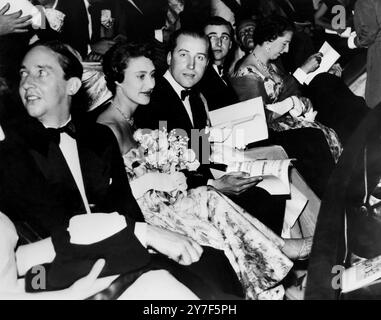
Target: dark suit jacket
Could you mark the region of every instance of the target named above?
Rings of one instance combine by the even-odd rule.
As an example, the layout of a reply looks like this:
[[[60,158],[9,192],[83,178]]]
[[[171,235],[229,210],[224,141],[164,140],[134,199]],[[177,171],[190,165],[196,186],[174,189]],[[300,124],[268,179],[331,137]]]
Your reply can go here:
[[[178,134],[180,129],[184,130],[189,138],[191,137],[193,127],[192,123],[180,98],[169,83],[165,78],[159,78],[153,91],[150,104],[147,106],[139,106],[134,115],[135,122],[138,128],[159,129],[159,121],[165,121],[166,123],[168,132],[176,128]],[[202,185],[206,185],[208,179],[212,178],[210,171],[206,166],[201,166],[197,175],[188,176],[188,185],[190,188]],[[195,153],[199,153],[196,149]]]
[[[234,104],[239,102],[238,98],[233,88],[227,80],[226,84],[222,79],[217,73],[211,63],[207,68],[207,69],[199,85],[201,91],[207,100],[209,110],[211,111]]]
[[[18,121],[17,128],[7,130],[7,138],[0,146],[1,159],[0,164],[0,183],[2,191],[0,197],[0,210],[7,214],[16,224],[25,222],[42,237],[48,236],[76,214],[85,213],[83,201],[70,171],[59,147],[48,139],[46,131],[38,121],[29,117]],[[117,143],[111,131],[102,125],[94,124],[90,125],[77,125],[77,144],[86,193],[90,205],[94,207],[93,212],[117,212],[131,218],[129,226],[134,227],[133,220],[144,221],[140,210],[131,192]]]
[[[158,124],[159,120],[163,120],[167,121],[168,130],[177,129],[182,129],[187,132],[189,137],[193,127],[182,101],[166,79],[160,78],[157,82],[156,86],[151,97],[151,103],[147,106],[142,106],[137,109],[134,116],[138,127],[143,128],[158,129]],[[265,190],[255,187],[248,190],[239,196],[230,198],[235,202],[275,231],[275,232],[280,233],[282,229],[284,214],[284,208],[285,202],[283,198],[269,195]],[[200,166],[199,170],[195,173],[186,172],[188,188],[195,188],[201,186],[206,186],[208,179],[213,179],[210,169],[210,165],[205,164]]]
[[[51,286],[58,288],[65,287],[74,280],[87,274],[96,259],[100,256],[105,257],[107,264],[101,274],[127,272],[122,284],[116,283],[124,289],[143,273],[153,269],[166,269],[203,299],[231,299],[237,297],[225,296],[231,294],[242,296],[242,288],[234,272],[222,251],[206,247],[200,261],[189,266],[181,266],[158,253],[153,260],[133,234],[135,220],[143,219],[139,208],[131,193],[118,145],[112,131],[103,125],[96,124],[76,125],[78,149],[86,193],[90,204],[95,204],[98,212],[119,212],[127,217],[127,231],[123,231],[104,241],[88,246],[85,251],[81,245],[71,245],[65,240],[63,246],[59,237],[71,216],[84,210],[79,192],[57,145],[47,140],[46,132],[37,120],[29,118],[17,123],[17,136],[11,126],[7,126],[5,142],[0,143],[0,210],[6,214],[18,225],[18,221],[26,221],[40,232],[41,237],[53,236],[53,242],[58,255],[48,271]]]

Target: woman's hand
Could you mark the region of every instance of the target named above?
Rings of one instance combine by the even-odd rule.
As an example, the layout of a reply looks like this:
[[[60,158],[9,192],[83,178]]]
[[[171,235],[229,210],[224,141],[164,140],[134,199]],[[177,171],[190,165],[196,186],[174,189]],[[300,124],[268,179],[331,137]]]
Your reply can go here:
[[[337,64],[334,64],[328,72],[329,73],[334,75],[340,78],[342,75],[343,70],[340,64],[339,63],[335,63]]]
[[[323,54],[319,52],[315,54],[314,54],[308,58],[306,62],[301,66],[301,69],[307,74],[308,74],[315,71],[319,68],[323,55]]]

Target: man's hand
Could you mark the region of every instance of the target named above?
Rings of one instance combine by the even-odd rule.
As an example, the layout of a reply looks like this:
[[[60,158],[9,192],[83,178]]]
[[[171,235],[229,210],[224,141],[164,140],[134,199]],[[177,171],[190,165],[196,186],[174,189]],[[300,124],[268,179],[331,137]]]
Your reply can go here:
[[[21,10],[12,14],[5,15],[10,8],[10,4],[8,2],[4,7],[0,9],[0,36],[13,33],[23,33],[28,32],[28,28],[32,23],[31,19],[33,17],[29,15],[22,17],[22,12]]]
[[[191,239],[187,237],[180,234],[157,227],[149,225],[147,225],[147,246],[152,248],[161,253],[165,255],[171,259],[183,265],[191,265],[199,260],[203,252],[202,247],[198,243]]]
[[[228,195],[233,195],[237,196],[241,194],[252,187],[258,184],[258,183],[264,179],[261,177],[250,177],[248,173],[239,172],[231,173],[223,176],[219,179],[214,180],[212,186],[221,192]]]
[[[319,68],[323,55],[323,54],[319,52],[309,57],[305,63],[301,67],[302,70],[307,74],[315,71]]]
[[[111,40],[103,39],[94,44],[91,44],[91,49],[93,53],[104,56],[103,55],[115,44],[115,41]]]

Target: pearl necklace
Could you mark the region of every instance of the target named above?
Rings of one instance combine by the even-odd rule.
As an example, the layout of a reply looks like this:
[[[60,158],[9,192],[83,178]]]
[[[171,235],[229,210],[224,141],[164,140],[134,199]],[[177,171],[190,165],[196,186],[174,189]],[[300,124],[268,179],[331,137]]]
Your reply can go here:
[[[126,122],[132,126],[134,125],[134,119],[129,117],[112,101],[111,104],[120,114]]]

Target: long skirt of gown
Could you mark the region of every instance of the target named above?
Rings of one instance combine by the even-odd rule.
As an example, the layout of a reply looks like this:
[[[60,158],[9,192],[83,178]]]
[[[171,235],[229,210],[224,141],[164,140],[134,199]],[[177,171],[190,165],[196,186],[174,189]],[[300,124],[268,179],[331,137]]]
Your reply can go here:
[[[343,150],[341,143],[337,134],[334,130],[316,121],[315,122],[311,122],[294,118],[289,115],[286,115],[282,117],[269,123],[270,128],[276,131],[282,131],[303,128],[312,128],[319,129],[323,132],[330,149],[332,155],[336,164]],[[308,141],[305,142],[308,143]]]
[[[283,287],[278,284],[288,273],[294,264],[280,251],[284,241],[280,238],[258,220],[213,188],[207,186],[189,190],[186,194],[180,194],[176,201],[170,204],[160,192],[150,191],[137,201],[143,213],[147,223],[189,236],[201,245],[213,247],[224,251],[241,282],[246,293],[246,299],[283,299]]]

